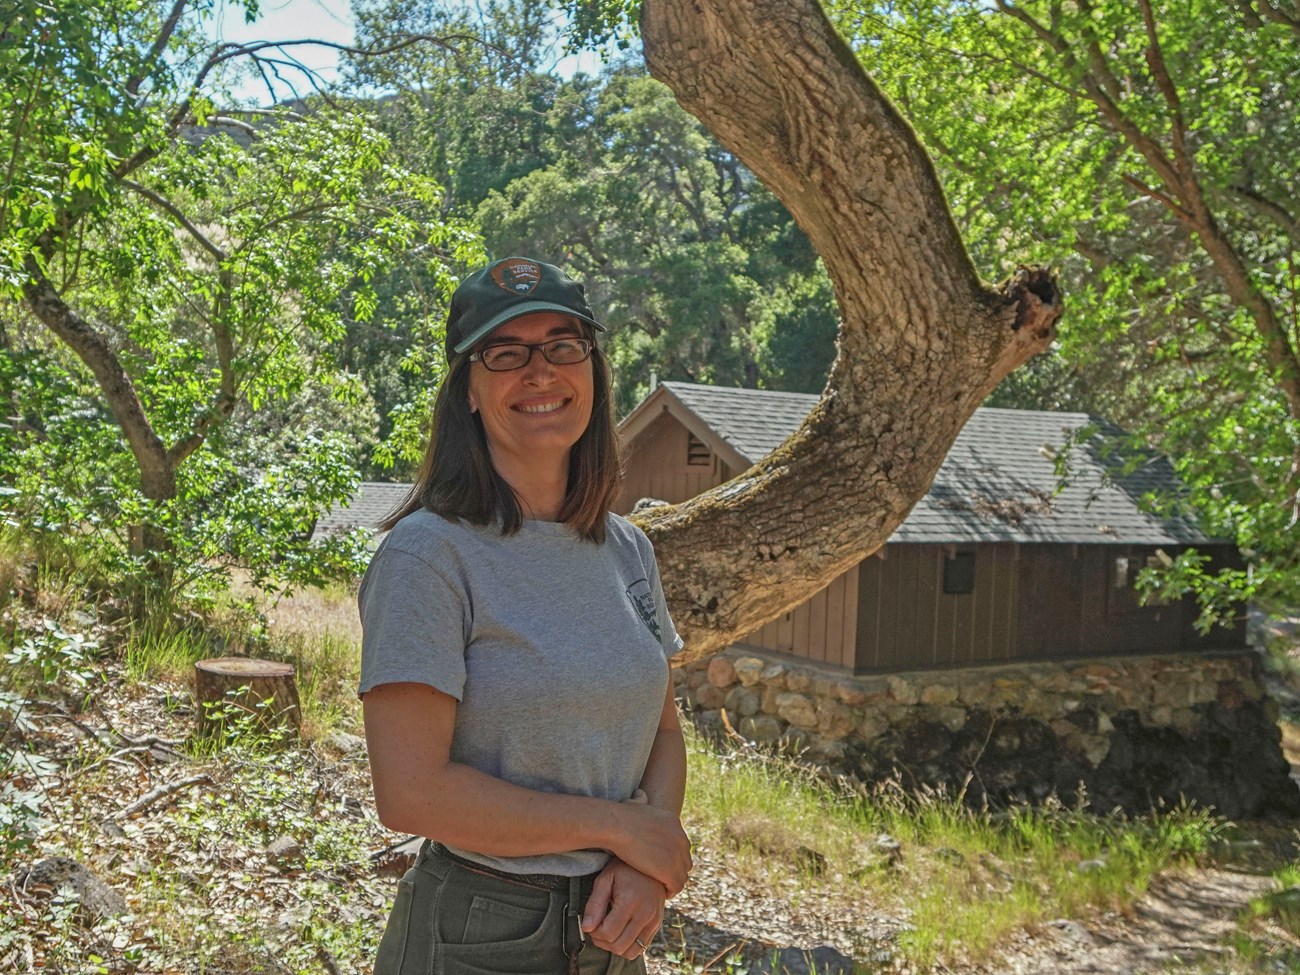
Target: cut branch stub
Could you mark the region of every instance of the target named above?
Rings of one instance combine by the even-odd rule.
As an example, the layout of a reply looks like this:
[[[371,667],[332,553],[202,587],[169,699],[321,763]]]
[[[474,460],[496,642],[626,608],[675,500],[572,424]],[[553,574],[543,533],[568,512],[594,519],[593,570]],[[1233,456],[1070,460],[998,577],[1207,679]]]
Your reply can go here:
[[[224,657],[201,660],[195,664],[195,697],[197,709],[196,730],[200,737],[222,737],[230,734],[281,735],[286,731],[296,736],[301,726],[301,713],[294,668],[291,664],[253,658]]]

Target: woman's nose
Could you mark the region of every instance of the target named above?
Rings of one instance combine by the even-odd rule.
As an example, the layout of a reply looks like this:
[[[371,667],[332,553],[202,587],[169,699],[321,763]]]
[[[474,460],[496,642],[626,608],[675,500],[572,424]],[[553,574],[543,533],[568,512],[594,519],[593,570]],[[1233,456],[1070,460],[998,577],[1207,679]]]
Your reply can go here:
[[[544,381],[550,378],[555,372],[555,368],[545,357],[540,348],[533,348],[531,357],[524,367],[524,380],[529,381]]]

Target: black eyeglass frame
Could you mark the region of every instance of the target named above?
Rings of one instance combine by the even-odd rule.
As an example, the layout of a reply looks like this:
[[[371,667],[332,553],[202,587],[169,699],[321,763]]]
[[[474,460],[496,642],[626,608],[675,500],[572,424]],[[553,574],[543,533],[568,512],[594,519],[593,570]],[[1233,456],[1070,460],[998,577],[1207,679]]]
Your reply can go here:
[[[500,343],[488,346],[468,356],[469,361],[482,363],[487,370],[497,372],[515,371],[527,367],[534,352],[540,352],[547,362],[553,365],[574,365],[589,359],[595,344],[593,340],[574,336],[564,336],[533,344],[517,342]],[[494,368],[483,357],[485,353],[501,348],[524,348],[528,350],[528,354],[520,364],[506,368]],[[565,362],[552,359],[549,350],[561,342],[579,346],[584,351],[580,358]]]

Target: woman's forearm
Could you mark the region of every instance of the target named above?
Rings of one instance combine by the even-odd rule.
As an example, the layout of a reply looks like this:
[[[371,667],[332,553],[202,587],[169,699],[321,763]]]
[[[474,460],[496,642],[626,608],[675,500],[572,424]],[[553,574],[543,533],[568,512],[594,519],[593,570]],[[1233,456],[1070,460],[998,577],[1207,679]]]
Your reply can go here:
[[[617,846],[626,827],[621,821],[618,803],[586,797],[542,792],[516,786],[465,765],[448,762],[439,769],[379,788],[381,821],[391,829],[429,837],[453,846],[492,856],[513,857]]]
[[[666,728],[662,727],[657,731],[649,758],[639,787],[645,792],[649,805],[680,815],[684,799],[686,775],[686,754],[683,736],[680,726]]]
[[[684,886],[691,865],[690,845],[675,812],[656,805],[614,802],[602,799],[536,791],[513,785],[462,764],[448,763],[434,773],[407,787],[386,789],[387,801],[380,804],[382,821],[391,829],[422,835],[459,848],[491,856],[515,857],[587,849],[604,849],[676,893]]]

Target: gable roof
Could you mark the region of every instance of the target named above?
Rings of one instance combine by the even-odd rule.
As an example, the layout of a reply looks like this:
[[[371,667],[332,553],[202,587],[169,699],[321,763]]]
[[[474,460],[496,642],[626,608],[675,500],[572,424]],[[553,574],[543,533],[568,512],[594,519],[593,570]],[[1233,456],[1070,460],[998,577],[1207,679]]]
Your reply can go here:
[[[1191,519],[1181,515],[1161,516],[1144,509],[1151,494],[1176,495],[1183,490],[1168,459],[1155,454],[1125,455],[1138,461],[1136,468],[1124,473],[1117,447],[1124,432],[1100,419],[1083,413],[979,408],[960,433],[929,490],[890,539],[891,543],[954,543],[993,542],[1170,545],[1201,544],[1212,542]],[[816,395],[664,382],[619,425],[629,440],[664,408],[691,414],[694,427],[706,428],[735,453],[751,464],[766,456],[799,427],[820,397]],[[1061,490],[1054,460],[1070,433],[1092,426],[1100,431],[1068,453],[1069,478]]]
[[[1162,517],[1144,510],[1144,499],[1152,494],[1177,495],[1182,488],[1168,459],[1154,454],[1143,455],[1132,472],[1117,471],[1120,429],[1085,413],[978,408],[960,433],[929,489],[890,539],[890,543],[964,544],[987,542],[1170,545],[1226,543],[1208,538],[1190,518],[1178,515]],[[796,431],[818,400],[818,395],[662,382],[618,427],[629,441],[666,409],[737,471],[760,460]],[[404,500],[411,487],[408,483],[363,482],[349,505],[321,516],[312,537],[354,527],[373,528]],[[1091,439],[1075,446],[1068,456],[1070,478],[1060,492],[1054,457],[1069,435],[1091,425],[1100,430]]]
[[[629,441],[660,412],[653,406],[657,402],[706,443],[737,472],[754,464],[770,453],[800,426],[820,397],[810,394],[709,386],[678,382],[663,382],[619,424],[619,432]]]

